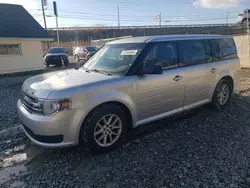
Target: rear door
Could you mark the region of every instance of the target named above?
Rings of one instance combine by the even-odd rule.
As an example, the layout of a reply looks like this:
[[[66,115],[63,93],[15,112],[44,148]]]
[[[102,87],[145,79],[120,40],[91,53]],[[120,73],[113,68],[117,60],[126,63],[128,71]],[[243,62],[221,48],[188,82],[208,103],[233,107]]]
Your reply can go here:
[[[184,109],[187,110],[202,104],[208,103],[211,99],[211,94],[212,90],[211,89],[215,82],[214,75],[217,69],[213,69],[214,65],[207,60],[208,58],[206,51],[206,46],[210,44],[206,41],[200,40],[186,40],[184,41],[179,41],[178,46],[180,62],[180,66],[185,69],[186,77],[186,86],[184,104]],[[208,49],[211,51],[211,48]]]
[[[155,120],[172,114],[183,110],[183,106],[185,85],[185,71],[181,68],[178,67],[178,58],[177,47],[176,42],[159,42],[150,44],[152,46],[143,61],[144,66],[151,66],[155,64],[160,64],[163,68],[163,74],[155,75],[146,74],[142,76],[135,76],[136,83],[137,95],[137,110],[139,114],[138,120],[140,120],[138,124],[142,124],[151,120]]]
[[[222,38],[220,39],[214,39],[210,40],[211,47],[212,47],[213,54],[214,58],[213,56],[214,61],[211,63],[215,65],[212,67],[216,68],[216,71],[214,75],[214,78],[216,78],[216,82],[214,86],[215,87],[218,82],[222,77],[224,75],[229,75],[233,77],[233,79],[239,79],[233,76],[238,74],[238,70],[240,66],[236,48],[233,38]]]

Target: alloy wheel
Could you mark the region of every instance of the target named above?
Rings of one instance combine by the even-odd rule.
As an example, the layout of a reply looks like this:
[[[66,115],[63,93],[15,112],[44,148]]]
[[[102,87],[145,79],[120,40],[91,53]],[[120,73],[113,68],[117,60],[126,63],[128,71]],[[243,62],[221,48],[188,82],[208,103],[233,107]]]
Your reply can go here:
[[[224,105],[226,104],[229,98],[230,92],[229,86],[226,84],[222,84],[219,88],[219,89],[217,93],[217,98],[219,105],[223,106]]]
[[[117,115],[113,114],[110,114],[103,116],[97,123],[94,130],[94,138],[97,144],[102,147],[107,147],[113,145],[119,138],[121,134],[122,130],[122,122],[120,118]]]

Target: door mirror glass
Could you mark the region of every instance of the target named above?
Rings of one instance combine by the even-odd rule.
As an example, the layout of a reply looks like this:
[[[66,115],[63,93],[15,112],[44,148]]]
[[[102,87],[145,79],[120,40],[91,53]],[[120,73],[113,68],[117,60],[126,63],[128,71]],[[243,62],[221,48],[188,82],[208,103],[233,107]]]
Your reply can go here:
[[[160,65],[154,64],[156,65],[149,66],[145,66],[142,71],[142,74],[162,74],[163,72],[162,66]]]

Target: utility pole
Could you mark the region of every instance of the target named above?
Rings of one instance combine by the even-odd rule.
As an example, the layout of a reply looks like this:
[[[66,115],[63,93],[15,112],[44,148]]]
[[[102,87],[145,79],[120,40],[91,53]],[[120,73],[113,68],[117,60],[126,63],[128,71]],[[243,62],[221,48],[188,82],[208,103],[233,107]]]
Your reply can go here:
[[[226,23],[228,26],[228,9],[227,12]]]
[[[118,29],[120,29],[120,15],[119,6],[117,7],[118,9],[117,8],[118,11]]]
[[[168,27],[167,23],[171,22],[168,20],[164,22],[166,22],[166,34],[168,34],[167,28],[168,30],[167,26]]]
[[[41,1],[42,9],[43,15],[44,25],[46,31],[47,29],[46,21],[45,14],[44,5],[44,1],[42,0]]]
[[[161,12],[159,15],[159,25],[161,28]]]
[[[57,34],[57,38],[58,46],[60,46],[60,39],[59,35],[58,22],[58,16],[56,16],[56,20]]]
[[[43,14],[44,26],[44,27],[47,32],[47,27],[45,14],[44,5],[44,0],[41,0],[42,10]],[[50,43],[46,42],[47,48],[49,48],[49,44]]]
[[[56,19],[56,23],[57,33],[57,38],[58,46],[60,46],[60,39],[59,35],[58,22],[58,18],[57,5],[55,1],[53,1],[54,14]]]
[[[247,31],[248,37],[250,33],[249,26],[249,16],[248,9],[246,10],[247,12]]]

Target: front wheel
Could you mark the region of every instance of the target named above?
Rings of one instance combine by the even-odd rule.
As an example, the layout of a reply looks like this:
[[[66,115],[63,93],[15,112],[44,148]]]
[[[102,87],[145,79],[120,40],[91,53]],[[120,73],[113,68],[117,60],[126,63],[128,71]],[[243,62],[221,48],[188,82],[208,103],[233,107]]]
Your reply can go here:
[[[122,145],[127,133],[127,123],[124,111],[119,107],[115,105],[103,105],[96,108],[88,115],[83,124],[80,133],[80,142],[84,143],[88,148],[94,152],[107,152],[118,147]]]
[[[69,64],[69,61],[66,57],[64,61],[64,65],[66,68]]]
[[[217,85],[215,90],[214,93],[212,102],[215,107],[219,110],[223,109],[230,101],[232,94],[233,90],[232,85],[228,80],[222,79]]]

